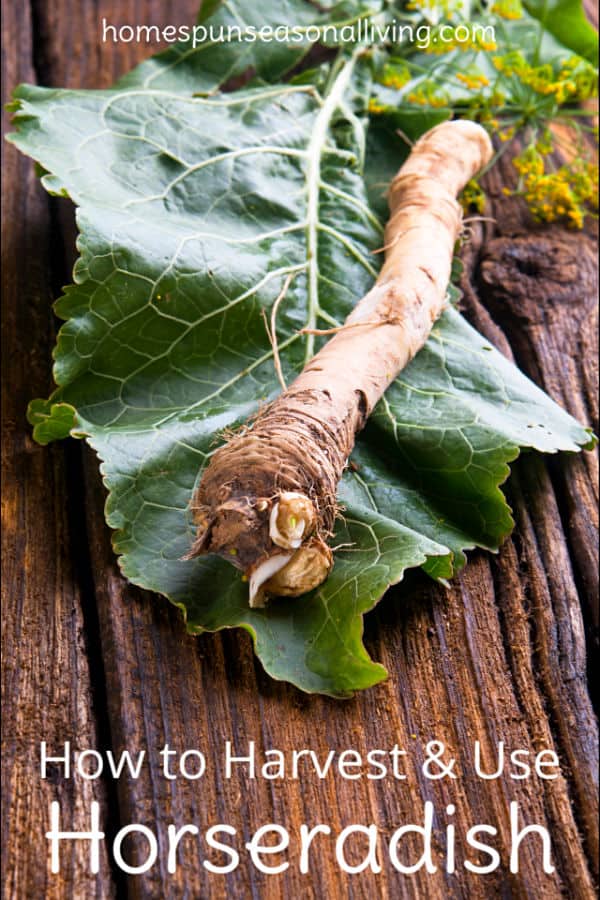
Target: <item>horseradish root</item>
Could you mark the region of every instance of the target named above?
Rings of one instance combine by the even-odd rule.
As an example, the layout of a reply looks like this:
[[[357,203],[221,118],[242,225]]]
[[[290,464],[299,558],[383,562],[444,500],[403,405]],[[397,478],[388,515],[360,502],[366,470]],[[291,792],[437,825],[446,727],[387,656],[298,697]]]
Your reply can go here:
[[[357,435],[388,386],[424,344],[445,303],[455,243],[461,232],[462,214],[455,196],[491,158],[492,148],[485,130],[470,121],[444,122],[420,138],[392,183],[389,192],[390,218],[385,231],[385,263],[373,288],[357,305],[344,324],[306,366],[298,378],[251,423],[214,454],[191,501],[198,532],[190,556],[213,552],[227,559],[244,572],[249,582],[251,606],[261,606],[269,595],[300,596],[326,579],[332,565],[332,554],[325,541],[332,534],[336,512],[336,489]]]

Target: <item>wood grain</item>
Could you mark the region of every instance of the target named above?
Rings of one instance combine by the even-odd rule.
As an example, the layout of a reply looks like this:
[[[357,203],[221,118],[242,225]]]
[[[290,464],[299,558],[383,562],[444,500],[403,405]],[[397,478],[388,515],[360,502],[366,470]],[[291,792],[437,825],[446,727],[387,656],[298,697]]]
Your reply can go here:
[[[77,787],[60,779],[57,765],[46,781],[39,774],[39,742],[46,739],[50,754],[58,753],[66,740],[83,747],[101,746],[90,666],[92,636],[88,631],[70,525],[69,492],[72,488],[66,466],[68,455],[63,447],[42,448],[32,443],[24,414],[30,397],[45,394],[50,386],[50,349],[53,342],[51,253],[52,249],[50,208],[30,163],[9,146],[3,147],[2,262],[3,305],[2,442],[3,484],[2,511],[3,535],[3,566],[2,695],[3,719],[2,844],[3,898],[112,897],[112,874],[103,851],[101,873],[97,879],[88,873],[88,851],[82,842],[62,851],[60,877],[51,877],[45,832],[49,825],[50,801],[59,800],[65,823],[76,829],[87,829],[91,800],[101,802],[103,823],[107,812],[104,784],[91,781]],[[31,20],[28,5],[7,4],[4,14],[3,85],[8,88],[24,80],[33,81]]]
[[[91,671],[94,684],[101,678],[103,710],[90,706],[83,678],[78,715],[107,722],[113,749],[149,749],[152,763],[139,779],[118,782],[112,828],[139,821],[160,832],[161,860],[150,872],[118,881],[117,890],[135,898],[265,898],[294,897],[469,898],[593,898],[597,847],[596,726],[587,688],[586,645],[593,646],[595,573],[593,566],[597,470],[594,454],[543,460],[531,455],[518,462],[507,489],[518,528],[496,557],[473,552],[467,569],[444,591],[414,572],[400,591],[393,589],[366,622],[368,650],[391,671],[388,682],[345,703],[305,695],[267,678],[253,656],[250,637],[237,631],[193,638],[186,634],[180,613],[164,600],[128,585],[119,574],[102,514],[103,494],[93,454],[85,450],[78,496],[68,499],[85,542],[84,572],[70,569],[53,597],[55,616],[82,594],[93,610],[99,634],[89,634],[91,616],[79,623],[86,641],[65,634],[46,651],[53,664],[75,651],[80,672],[90,642],[99,648],[102,663]],[[518,204],[500,194],[511,173],[506,163],[488,179],[494,225],[475,225],[465,256],[465,313],[487,337],[577,417],[595,424],[593,350],[596,339],[594,237],[534,227]],[[195,4],[145,1],[95,4],[60,2],[35,8],[39,69],[45,83],[75,87],[105,87],[149,49],[133,45],[98,47],[98,20],[167,24],[191,21]],[[401,876],[381,856],[382,874],[342,875],[335,861],[332,838],[318,838],[310,876],[299,874],[297,835],[301,824],[327,823],[335,834],[350,823],[376,824],[388,837],[400,824],[417,821],[426,799],[435,803],[436,873]],[[258,748],[333,750],[407,749],[406,781],[350,781],[306,775],[301,781],[269,782],[240,776],[226,782],[220,764],[226,739],[242,753],[251,739]],[[239,869],[227,876],[209,875],[202,865],[208,850],[199,838],[184,838],[175,875],[166,872],[166,827],[194,823],[202,830],[219,821],[238,829],[237,849],[265,822],[282,823],[292,833],[289,870],[275,877],[259,873],[243,857]],[[561,760],[561,776],[556,781],[481,781],[468,772],[468,750],[479,739],[490,760],[498,741],[533,752],[554,747]],[[42,394],[49,339],[46,305],[50,285],[67,278],[73,251],[72,211],[63,203],[51,206],[65,246],[53,256],[54,273],[39,272],[42,323],[11,320],[16,342],[41,342],[36,388]],[[496,824],[503,867],[488,876],[443,870],[444,827],[450,820],[456,825],[461,863],[466,829],[476,823]],[[519,874],[507,872],[509,801],[519,801],[524,821],[544,824],[553,836],[555,874],[542,874],[538,837],[524,840]],[[167,742],[175,749],[199,748],[205,752],[212,772],[199,782],[166,781],[155,752]],[[63,482],[49,496],[13,497],[23,522],[14,542],[23,550],[22,530],[64,520]],[[420,770],[425,743],[443,739],[463,775],[458,781],[427,781]],[[20,572],[67,564],[74,548],[44,547],[37,531],[27,564],[9,572],[13,591]],[[20,416],[33,388],[23,362],[11,365],[13,415]],[[47,854],[40,830],[29,827],[30,851],[19,845],[17,872],[31,871]],[[30,182],[31,214],[44,247],[49,225],[44,197]],[[71,878],[58,896],[93,897],[97,886]],[[53,697],[57,715],[76,728],[69,697]],[[38,467],[49,467],[61,450],[35,450]],[[12,231],[21,260],[30,231]],[[26,441],[22,417],[7,450]],[[29,473],[16,472],[10,483],[38,484]],[[7,897],[43,896],[24,892],[22,880]],[[45,695],[33,685],[27,692],[27,703]],[[134,843],[127,846],[133,860],[145,850]],[[40,641],[45,623],[37,623],[31,634]],[[14,782],[23,790],[25,774],[15,770]],[[73,802],[85,807],[79,783]],[[407,840],[407,849],[418,856],[417,842]],[[32,174],[28,162],[20,160],[21,172]]]

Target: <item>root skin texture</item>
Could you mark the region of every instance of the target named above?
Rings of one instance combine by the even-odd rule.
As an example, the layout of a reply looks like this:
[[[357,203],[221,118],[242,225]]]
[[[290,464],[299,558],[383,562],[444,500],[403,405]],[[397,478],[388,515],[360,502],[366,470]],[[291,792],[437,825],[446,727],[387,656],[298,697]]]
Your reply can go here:
[[[336,512],[336,489],[358,433],[388,386],[421,348],[445,305],[454,248],[462,228],[462,213],[456,197],[464,186],[491,158],[493,148],[485,131],[473,122],[458,121],[441,124],[421,137],[391,184],[389,194],[390,217],[385,232],[386,260],[374,286],[355,308],[344,323],[353,327],[340,329],[309,362],[289,388],[213,455],[191,502],[198,530],[190,556],[217,552],[242,570],[252,583],[251,606],[263,605],[269,594],[299,596],[324,581],[332,565],[332,555],[324,540],[332,534]],[[262,581],[262,575],[280,564],[271,577]],[[276,556],[273,565],[263,565]]]

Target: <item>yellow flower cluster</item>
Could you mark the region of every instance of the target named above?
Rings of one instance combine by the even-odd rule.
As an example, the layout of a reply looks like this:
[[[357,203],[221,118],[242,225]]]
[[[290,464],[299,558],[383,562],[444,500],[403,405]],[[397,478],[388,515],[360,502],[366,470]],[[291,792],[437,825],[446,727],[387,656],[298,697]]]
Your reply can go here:
[[[559,106],[573,100],[582,101],[596,94],[597,88],[597,77],[593,68],[580,58],[574,57],[563,62],[558,72],[551,64],[531,66],[520,51],[513,51],[501,57],[494,57],[493,62],[496,69],[503,74],[509,76],[517,76],[519,80],[540,95],[553,96]]]
[[[450,18],[452,14],[461,12],[463,8],[462,0],[410,0],[406,5],[406,9],[411,11],[420,10],[437,13],[445,18]]]
[[[572,228],[582,228],[586,214],[598,211],[598,166],[590,162],[580,159],[575,160],[569,167],[565,165],[553,172],[546,172],[544,158],[537,145],[532,145],[512,161],[521,177],[522,189],[516,192],[524,197],[532,213],[537,220],[549,222],[564,221]]]
[[[411,73],[407,66],[386,65],[383,70],[380,80],[383,85],[398,90],[405,86],[411,79]]]
[[[386,109],[386,107],[373,98],[370,98],[368,105],[368,111],[372,114],[378,115],[384,113]]]
[[[521,0],[498,0],[491,6],[491,12],[507,20],[517,20],[523,17],[524,12]]]
[[[456,74],[456,78],[470,90],[478,90],[489,85],[489,80],[485,75],[473,72],[474,73],[459,73]]]
[[[436,94],[434,89],[430,84],[426,84],[419,87],[408,95],[406,99],[411,103],[422,106],[428,106],[434,108],[443,108],[448,106],[448,97],[442,94]]]
[[[510,140],[515,136],[517,128],[514,126],[506,128],[502,131],[499,131],[498,135],[501,142],[505,143]]]
[[[460,198],[460,202],[464,212],[468,214],[473,208],[483,215],[486,200],[484,191],[478,183],[474,180],[470,180],[466,185],[461,194]]]
[[[544,158],[537,146],[530,146],[518,156],[513,159],[513,164],[521,176],[531,177],[535,177],[543,175],[545,171],[545,167]]]
[[[553,151],[554,147],[552,133],[549,128],[545,128],[541,134],[537,138],[535,145],[535,149],[541,154],[548,155]]]

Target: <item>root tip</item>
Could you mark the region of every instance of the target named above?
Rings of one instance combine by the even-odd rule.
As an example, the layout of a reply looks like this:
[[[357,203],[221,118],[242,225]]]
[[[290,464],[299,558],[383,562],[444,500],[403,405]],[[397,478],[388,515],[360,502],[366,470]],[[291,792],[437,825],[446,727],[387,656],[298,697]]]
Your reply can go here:
[[[304,494],[290,491],[281,493],[271,510],[269,524],[269,535],[274,544],[285,549],[298,549],[306,538],[311,534],[315,527],[317,516],[313,502]]]

